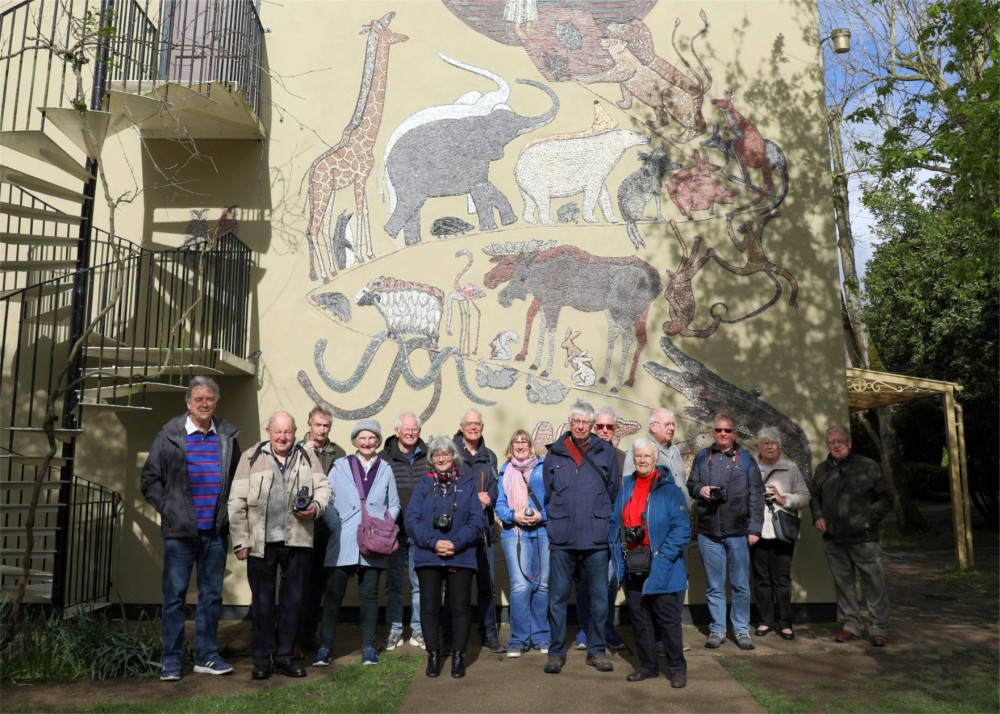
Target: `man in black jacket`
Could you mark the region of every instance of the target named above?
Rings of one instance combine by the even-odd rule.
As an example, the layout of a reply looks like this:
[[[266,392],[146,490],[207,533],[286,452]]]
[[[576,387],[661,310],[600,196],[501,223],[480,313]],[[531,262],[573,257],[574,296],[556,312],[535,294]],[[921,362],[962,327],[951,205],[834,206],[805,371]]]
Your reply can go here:
[[[425,649],[420,620],[420,593],[419,582],[413,567],[413,544],[406,535],[404,522],[406,510],[415,487],[428,473],[426,445],[420,437],[421,427],[420,421],[414,413],[407,412],[400,415],[395,422],[395,436],[389,437],[380,456],[392,469],[400,502],[400,511],[396,521],[399,528],[399,547],[389,558],[386,585],[386,621],[389,631],[382,648],[392,652],[403,640],[403,608],[402,591],[404,578],[408,572],[411,589],[411,635],[408,644]]]
[[[141,473],[141,489],[145,498],[160,515],[164,543],[162,627],[163,645],[161,681],[176,681],[180,679],[185,646],[185,600],[192,569],[197,564],[198,600],[195,635],[195,673],[229,674],[234,668],[222,660],[218,650],[217,631],[222,602],[222,592],[228,548],[229,521],[227,503],[240,452],[237,438],[240,430],[214,414],[219,398],[219,386],[210,377],[194,376],[185,395],[188,412],[169,421],[155,439]]]
[[[493,653],[501,653],[506,650],[499,642],[495,609],[494,568],[494,540],[493,535],[494,509],[498,495],[498,461],[495,453],[486,447],[483,437],[484,421],[481,413],[473,408],[463,413],[458,431],[454,436],[454,442],[463,460],[463,466],[472,476],[487,521],[483,539],[476,545],[477,563],[476,583],[477,587],[477,608],[479,619],[478,633],[483,646]],[[449,640],[449,628],[445,626],[444,638]],[[449,600],[446,592],[446,609]]]

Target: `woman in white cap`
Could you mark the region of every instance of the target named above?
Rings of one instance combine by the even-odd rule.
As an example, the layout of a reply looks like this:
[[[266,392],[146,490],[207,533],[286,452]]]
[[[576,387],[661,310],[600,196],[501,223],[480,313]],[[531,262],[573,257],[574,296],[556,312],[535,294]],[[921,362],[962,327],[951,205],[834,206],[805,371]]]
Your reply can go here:
[[[325,558],[326,586],[323,609],[320,647],[313,662],[314,667],[330,665],[331,649],[343,599],[350,579],[357,576],[362,635],[362,665],[377,664],[378,658],[375,643],[378,609],[378,589],[380,573],[388,566],[388,555],[362,554],[358,541],[358,527],[362,521],[362,504],[371,518],[395,520],[401,508],[391,467],[375,454],[383,439],[379,422],[371,418],[359,420],[351,432],[351,441],[357,450],[356,454],[337,459],[328,476],[335,496],[324,516],[331,530]]]

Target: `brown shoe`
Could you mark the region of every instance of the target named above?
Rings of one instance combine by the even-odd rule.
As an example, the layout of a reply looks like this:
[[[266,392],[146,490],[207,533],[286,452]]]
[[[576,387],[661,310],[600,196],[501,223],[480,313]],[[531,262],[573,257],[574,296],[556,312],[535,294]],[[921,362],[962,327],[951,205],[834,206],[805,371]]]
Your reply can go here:
[[[659,677],[659,671],[651,671],[641,668],[629,674],[625,679],[629,682],[636,682]]]
[[[544,667],[544,672],[547,673],[556,674],[560,673],[565,663],[565,658],[550,655]]]
[[[888,645],[888,638],[884,636],[877,635],[872,637],[872,645],[878,647],[884,647]]]
[[[857,635],[852,632],[845,629],[833,638],[839,643],[844,643],[852,641],[858,639],[858,635]]]
[[[686,673],[680,672],[676,672],[671,674],[671,688],[685,688],[687,679],[686,677]]]

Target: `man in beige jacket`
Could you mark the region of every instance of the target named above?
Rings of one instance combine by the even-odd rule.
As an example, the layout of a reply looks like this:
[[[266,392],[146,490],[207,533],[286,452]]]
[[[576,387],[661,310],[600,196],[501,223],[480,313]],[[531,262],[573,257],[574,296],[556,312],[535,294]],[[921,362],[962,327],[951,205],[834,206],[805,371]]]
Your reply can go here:
[[[267,427],[268,441],[258,443],[243,453],[238,464],[228,504],[231,537],[236,558],[247,561],[247,573],[252,599],[251,603],[253,667],[251,679],[268,679],[273,671],[291,677],[306,677],[306,671],[292,659],[302,613],[313,542],[314,521],[320,517],[331,501],[332,490],[317,457],[296,441],[294,419],[287,412],[277,412],[270,417]],[[281,567],[280,605],[275,606],[277,571]]]

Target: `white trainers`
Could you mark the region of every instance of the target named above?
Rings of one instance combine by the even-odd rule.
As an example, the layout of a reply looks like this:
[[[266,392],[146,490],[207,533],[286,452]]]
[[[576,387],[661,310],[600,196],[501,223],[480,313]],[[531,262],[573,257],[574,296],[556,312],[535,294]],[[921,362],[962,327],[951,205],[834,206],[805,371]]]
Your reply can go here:
[[[390,631],[385,640],[382,648],[386,651],[392,651],[402,643],[402,632]]]
[[[411,634],[408,644],[415,647],[419,647],[421,649],[426,649],[426,645],[423,637],[422,632],[416,632]]]

